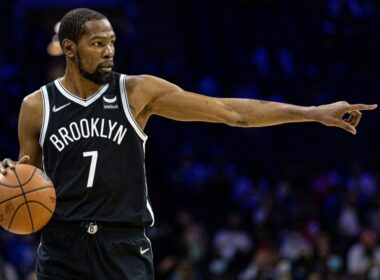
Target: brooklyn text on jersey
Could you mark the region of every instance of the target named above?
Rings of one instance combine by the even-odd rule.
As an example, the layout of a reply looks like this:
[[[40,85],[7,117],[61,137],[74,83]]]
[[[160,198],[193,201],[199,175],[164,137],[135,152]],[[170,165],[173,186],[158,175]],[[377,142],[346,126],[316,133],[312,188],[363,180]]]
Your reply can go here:
[[[127,130],[124,126],[115,121],[109,120],[102,118],[92,118],[89,120],[84,118],[77,122],[72,122],[66,127],[62,127],[58,129],[56,133],[52,134],[49,138],[50,142],[59,150],[57,151],[62,151],[65,147],[71,143],[82,139],[98,137],[106,138],[120,145],[124,138],[126,134]]]

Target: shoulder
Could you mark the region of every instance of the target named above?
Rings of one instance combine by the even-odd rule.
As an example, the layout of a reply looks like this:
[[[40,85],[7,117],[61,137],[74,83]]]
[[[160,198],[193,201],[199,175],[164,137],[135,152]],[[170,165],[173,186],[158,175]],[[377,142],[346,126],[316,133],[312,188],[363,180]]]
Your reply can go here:
[[[127,75],[125,81],[127,89],[133,90],[140,89],[138,90],[145,89],[148,84],[151,83],[160,78],[150,75],[142,74],[144,75]]]
[[[26,96],[23,100],[22,105],[25,107],[32,109],[36,109],[41,106],[42,106],[42,94],[41,90],[38,90]]]
[[[161,78],[155,76],[149,75],[135,75],[133,76],[128,76],[125,82],[127,91],[128,98],[132,104],[132,105],[136,103],[140,104],[142,109],[143,108],[146,110],[151,110],[153,105],[154,104],[163,97],[170,96],[175,93],[183,91],[182,89],[176,85],[169,82]]]
[[[39,125],[42,117],[43,111],[43,100],[41,90],[38,90],[28,95],[23,99],[20,111],[20,119],[24,119],[26,122],[30,124],[35,123]]]
[[[153,92],[157,93],[161,91],[162,90],[166,90],[169,88],[174,88],[179,89],[179,87],[159,77],[151,75],[144,74],[142,75],[135,75],[127,76],[127,78],[125,82],[126,84],[126,88],[132,90],[136,90],[147,92]]]
[[[154,100],[159,93],[158,86],[154,86],[155,82],[159,78],[149,75],[128,75],[125,81],[126,92],[131,103],[140,103],[143,109]]]

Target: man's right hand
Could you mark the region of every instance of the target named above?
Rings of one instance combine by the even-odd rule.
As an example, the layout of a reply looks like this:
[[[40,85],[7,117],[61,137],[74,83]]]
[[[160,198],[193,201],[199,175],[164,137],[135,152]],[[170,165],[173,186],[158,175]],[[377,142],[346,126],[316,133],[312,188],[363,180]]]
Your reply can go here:
[[[1,163],[0,161],[0,171],[4,176],[7,172],[7,168],[14,168],[16,164],[24,164],[29,162],[30,158],[28,155],[25,155],[21,157],[19,161],[16,162],[8,158],[4,159]]]

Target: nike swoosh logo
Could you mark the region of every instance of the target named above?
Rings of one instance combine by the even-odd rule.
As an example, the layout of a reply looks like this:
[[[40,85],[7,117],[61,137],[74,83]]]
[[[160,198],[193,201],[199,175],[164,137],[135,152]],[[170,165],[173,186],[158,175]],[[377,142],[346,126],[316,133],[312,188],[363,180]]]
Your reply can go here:
[[[112,103],[116,102],[117,98],[117,96],[116,96],[113,98],[107,98],[104,96],[103,95],[103,100],[108,103]]]
[[[149,247],[145,249],[144,250],[141,246],[140,248],[140,251],[141,255],[142,255],[149,251],[151,249]]]
[[[52,111],[54,112],[57,112],[61,110],[71,104],[72,103],[68,103],[66,104],[61,106],[57,108],[56,107],[54,104]]]

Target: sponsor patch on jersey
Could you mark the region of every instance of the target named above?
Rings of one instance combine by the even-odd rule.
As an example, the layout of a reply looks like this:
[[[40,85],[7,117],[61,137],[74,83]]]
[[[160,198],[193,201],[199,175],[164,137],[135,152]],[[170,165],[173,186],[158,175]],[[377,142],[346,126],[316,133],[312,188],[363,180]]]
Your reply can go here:
[[[103,108],[106,109],[118,109],[119,107],[117,103],[117,96],[113,95],[106,95],[108,96],[103,96]]]

